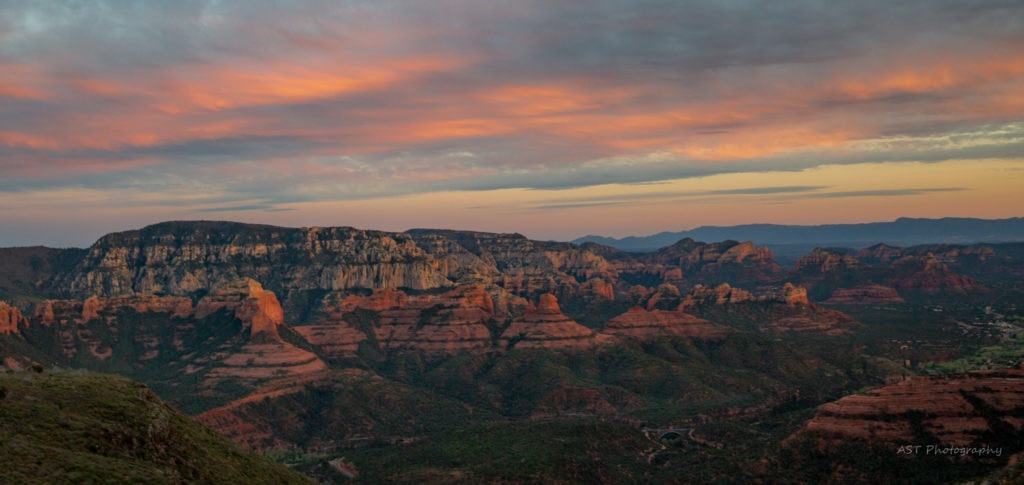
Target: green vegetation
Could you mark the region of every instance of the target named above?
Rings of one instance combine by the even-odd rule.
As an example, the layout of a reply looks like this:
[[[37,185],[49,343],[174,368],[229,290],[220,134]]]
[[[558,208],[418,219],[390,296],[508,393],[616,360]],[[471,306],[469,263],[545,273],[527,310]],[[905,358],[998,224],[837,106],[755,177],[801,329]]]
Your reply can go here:
[[[1007,368],[1019,366],[1024,360],[1024,343],[1007,343],[998,345],[985,347],[966,357],[942,362],[931,362],[923,364],[919,367],[919,371],[926,374],[942,374],[966,372],[972,370],[995,369]]]
[[[310,483],[307,478],[232,443],[165,404],[144,385],[113,376],[76,372],[9,372],[0,375],[0,389],[4,390],[0,405],[0,456],[4,456],[4,466],[0,468],[0,483]]]
[[[343,453],[360,471],[360,479],[368,483],[628,483],[638,481],[644,474],[645,452],[656,446],[633,427],[621,424],[586,420],[539,420],[526,422],[493,422],[470,425],[406,445],[354,450]]]

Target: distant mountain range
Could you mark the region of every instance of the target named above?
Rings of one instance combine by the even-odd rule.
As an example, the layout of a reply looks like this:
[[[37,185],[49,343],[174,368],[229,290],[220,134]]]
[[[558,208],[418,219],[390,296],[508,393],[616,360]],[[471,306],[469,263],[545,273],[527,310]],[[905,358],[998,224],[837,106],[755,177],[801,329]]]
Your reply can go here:
[[[669,245],[688,237],[698,241],[749,240],[773,248],[799,246],[843,247],[860,248],[882,243],[899,246],[910,246],[924,244],[966,244],[982,242],[1001,242],[1024,241],[1024,217],[1004,219],[950,218],[933,219],[915,218],[900,218],[891,222],[884,222],[853,224],[832,224],[807,226],[797,225],[751,224],[732,226],[702,226],[688,231],[664,232],[652,235],[615,238],[592,235],[584,236],[571,242],[578,244],[592,242],[632,252],[649,252]]]

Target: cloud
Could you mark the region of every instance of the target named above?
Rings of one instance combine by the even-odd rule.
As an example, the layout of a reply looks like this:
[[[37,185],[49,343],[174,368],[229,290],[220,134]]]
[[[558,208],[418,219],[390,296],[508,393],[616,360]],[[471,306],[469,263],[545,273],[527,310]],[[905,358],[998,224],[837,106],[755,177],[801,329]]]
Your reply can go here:
[[[611,184],[648,184],[720,174],[795,171],[832,164],[1020,157],[1024,150],[1024,4],[1003,1],[815,2],[713,2],[650,0],[615,2],[442,0],[435,2],[278,2],[254,1],[121,2],[117,1],[5,3],[0,14],[0,191],[16,192],[77,187],[216,196],[226,208],[251,207],[255,196],[272,206],[289,202],[353,199],[445,191],[520,188],[552,190]],[[800,187],[762,187],[702,196],[772,195],[799,191]],[[807,185],[808,197],[829,193],[821,186]],[[603,203],[608,201],[552,202],[543,206]]]
[[[199,212],[226,212],[249,211],[280,212],[285,211],[293,211],[296,209],[275,207],[275,206],[268,204],[255,204],[251,205],[243,205],[207,208],[194,209]]]
[[[826,192],[817,194],[802,195],[796,197],[809,198],[842,198],[865,197],[893,197],[912,196],[935,193],[962,191],[969,189],[962,187],[940,187],[936,188],[923,188],[889,189]]]

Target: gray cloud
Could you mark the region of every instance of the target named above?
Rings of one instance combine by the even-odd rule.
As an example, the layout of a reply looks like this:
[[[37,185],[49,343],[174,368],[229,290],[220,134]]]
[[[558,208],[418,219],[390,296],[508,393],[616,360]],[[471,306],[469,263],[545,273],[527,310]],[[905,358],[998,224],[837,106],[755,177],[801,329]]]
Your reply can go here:
[[[967,188],[959,187],[945,187],[941,188],[918,188],[896,189],[863,190],[857,191],[841,191],[795,196],[801,198],[840,198],[863,197],[895,197],[920,195],[930,193],[952,192],[957,191],[967,190]]]
[[[267,204],[254,204],[250,205],[243,205],[193,209],[198,212],[225,212],[248,211],[281,212],[284,211],[291,211],[295,209],[282,208]]]
[[[957,87],[918,92],[906,86],[858,96],[827,89],[836,77],[916,60],[899,57],[906,51],[951,62],[1024,44],[1024,3],[1008,1],[809,2],[571,1],[472,2],[468,0],[348,2],[276,2],[266,1],[117,2],[119,1],[3,3],[0,8],[0,63],[34,67],[32,87],[62,93],[41,99],[0,96],[0,130],[37,136],[43,141],[105,134],[138,115],[157,141],[115,140],[108,144],[71,143],[56,147],[0,140],[0,192],[62,187],[218,190],[228,207],[245,207],[255,193],[275,202],[369,197],[430,191],[523,188],[553,190],[611,183],[655,183],[662,180],[741,172],[796,171],[824,164],[1018,157],[1024,150],[1019,112],[987,114],[980,109],[949,116],[949,106],[999,94]],[[165,113],[151,105],[158,99],[176,100],[184,94],[163,90],[222,65],[269,75],[282,65],[316,68],[347,61],[362,68],[397,59],[426,59],[437,54],[461,60],[452,68],[418,73],[375,88],[302,99]],[[699,114],[632,134],[624,121],[621,130],[591,136],[515,124],[527,115],[501,115],[480,124],[509,122],[509,129],[479,134],[470,130],[437,139],[411,134],[409,123],[483,117],[476,94],[509,86],[571,83],[620,95],[569,109],[569,114],[595,116],[610,123],[637,114],[670,121],[672,108]],[[778,123],[820,123],[823,128],[872,127],[863,139],[894,137],[883,149],[840,152],[810,148],[801,153],[769,154],[717,164],[685,155],[653,162],[644,157],[658,150],[698,145],[713,136],[739,135]],[[98,93],[63,81],[92,78],[124,82],[131,90]],[[793,94],[785,86],[821,87],[821,92],[796,101],[776,98]],[[198,128],[239,124],[227,135],[209,135]],[[213,86],[213,93],[231,95],[244,86]],[[631,143],[644,136],[661,141],[634,148]],[[776,192],[724,192],[710,195],[772,194]],[[737,106],[728,104],[741,95],[754,99]],[[450,156],[462,152],[475,154],[471,160]]]

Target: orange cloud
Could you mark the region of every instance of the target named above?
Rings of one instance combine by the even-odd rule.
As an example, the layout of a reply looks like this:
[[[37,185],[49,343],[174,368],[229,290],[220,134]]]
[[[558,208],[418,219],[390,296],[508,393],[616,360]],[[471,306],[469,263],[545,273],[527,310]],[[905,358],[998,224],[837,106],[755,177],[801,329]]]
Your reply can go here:
[[[876,98],[894,94],[915,93],[931,93],[955,88],[968,87],[1017,79],[1024,75],[1024,59],[1015,56],[993,58],[984,54],[979,56],[971,52],[972,55],[960,58],[929,62],[909,62],[908,65],[901,64],[846,75],[832,82],[831,90],[837,95],[855,99]]]
[[[6,97],[22,99],[33,99],[40,100],[48,98],[48,94],[39,87],[43,78],[34,66],[23,64],[0,62],[0,97]]]
[[[177,106],[167,103],[161,103],[163,111],[180,112],[192,109],[219,110],[243,107],[300,102],[333,97],[354,92],[382,90],[415,76],[430,72],[446,71],[463,64],[466,60],[445,56],[423,56],[369,64],[354,64],[326,62],[311,66],[282,61],[269,64],[238,66],[211,66],[189,75],[177,75],[157,82],[176,98]]]

